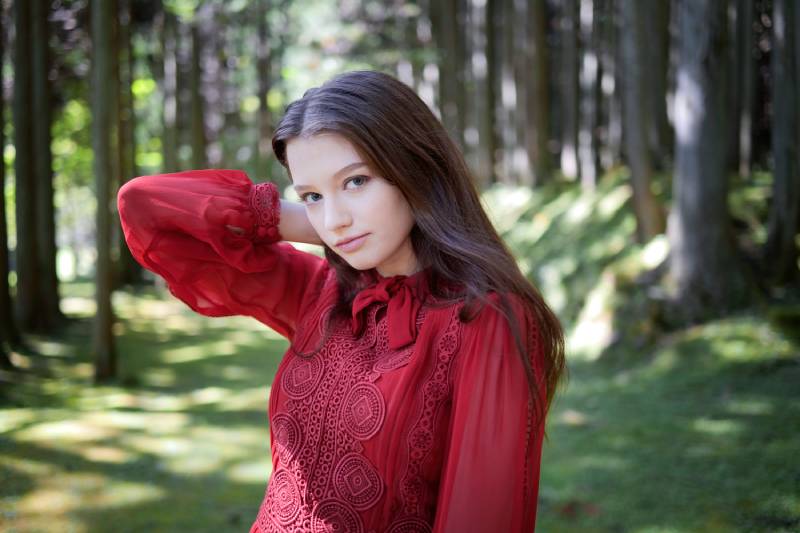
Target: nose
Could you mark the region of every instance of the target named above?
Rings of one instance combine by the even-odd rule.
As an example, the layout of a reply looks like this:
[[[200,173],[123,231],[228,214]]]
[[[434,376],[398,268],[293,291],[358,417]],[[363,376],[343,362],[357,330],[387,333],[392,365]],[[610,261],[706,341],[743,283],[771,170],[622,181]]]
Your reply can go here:
[[[334,199],[326,198],[324,205],[324,226],[327,231],[334,232],[341,228],[349,226],[352,221],[349,211],[343,203]]]

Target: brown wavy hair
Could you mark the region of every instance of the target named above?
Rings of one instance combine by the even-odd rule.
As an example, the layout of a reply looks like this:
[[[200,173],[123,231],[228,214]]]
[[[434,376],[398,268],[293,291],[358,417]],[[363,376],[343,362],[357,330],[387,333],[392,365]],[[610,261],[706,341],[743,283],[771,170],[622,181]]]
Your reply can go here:
[[[375,71],[351,71],[336,76],[320,86],[307,90],[302,97],[289,104],[272,137],[272,148],[278,160],[290,173],[286,157],[286,145],[293,138],[332,132],[346,138],[374,171],[400,189],[411,207],[416,223],[410,233],[415,254],[423,268],[430,267],[431,291],[434,296],[448,300],[465,300],[459,318],[464,322],[472,321],[484,305],[491,305],[508,320],[531,390],[530,401],[536,404],[540,421],[549,408],[559,382],[566,372],[563,331],[558,319],[536,288],[521,272],[512,254],[498,234],[482,207],[473,177],[459,149],[435,115],[411,88],[390,75]],[[325,256],[335,270],[341,291],[333,313],[348,313],[359,287],[360,273],[325,244]],[[529,329],[523,340],[522,328],[538,328],[544,356],[545,406],[539,405],[534,374],[528,354],[534,347]],[[522,327],[514,318],[509,295],[517,295],[530,314]],[[487,297],[491,290],[499,296],[499,308]],[[460,288],[456,293],[450,290],[454,285]],[[527,323],[534,316],[537,324]]]

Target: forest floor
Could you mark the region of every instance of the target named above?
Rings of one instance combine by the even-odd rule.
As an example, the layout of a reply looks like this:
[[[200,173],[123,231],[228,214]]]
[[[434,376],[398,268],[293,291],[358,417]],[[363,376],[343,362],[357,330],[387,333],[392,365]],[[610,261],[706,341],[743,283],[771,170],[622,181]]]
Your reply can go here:
[[[688,327],[664,329],[659,321],[640,275],[664,258],[666,243],[660,238],[643,247],[633,244],[628,190],[613,176],[595,193],[586,195],[572,186],[533,197],[526,190],[496,187],[484,199],[499,229],[564,321],[568,335],[569,380],[557,397],[548,420],[548,439],[543,452],[537,526],[539,532],[620,532],[651,533],[800,531],[800,350],[796,314],[775,303],[762,303],[729,316]],[[270,384],[287,342],[251,318],[208,319],[195,315],[163,290],[118,291],[114,298],[120,379],[109,385],[93,386],[89,353],[93,286],[75,281],[64,285],[62,307],[72,321],[58,336],[30,336],[31,349],[13,355],[26,372],[0,375],[0,532],[245,532],[256,515],[270,471],[267,401]]]

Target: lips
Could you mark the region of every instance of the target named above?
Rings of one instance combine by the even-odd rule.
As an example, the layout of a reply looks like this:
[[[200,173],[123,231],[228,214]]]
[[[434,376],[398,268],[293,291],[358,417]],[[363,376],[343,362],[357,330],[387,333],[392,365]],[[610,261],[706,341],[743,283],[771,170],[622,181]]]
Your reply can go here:
[[[363,245],[367,238],[369,234],[364,234],[355,238],[345,239],[336,244],[336,248],[340,251],[346,253],[351,253],[356,251]]]
[[[349,243],[367,235],[368,234],[363,234],[350,238],[341,240],[336,243],[335,246],[339,247],[340,246],[345,245]]]

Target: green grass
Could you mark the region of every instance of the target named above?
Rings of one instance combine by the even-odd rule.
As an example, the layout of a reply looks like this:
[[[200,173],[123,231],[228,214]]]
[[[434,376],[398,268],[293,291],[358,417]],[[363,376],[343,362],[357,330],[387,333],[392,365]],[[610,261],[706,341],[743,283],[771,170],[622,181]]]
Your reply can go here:
[[[484,198],[502,233],[563,320],[568,334],[570,379],[551,410],[543,456],[537,532],[666,532],[800,532],[800,355],[796,308],[776,305],[752,309],[695,327],[666,332],[639,277],[663,259],[667,245],[663,237],[641,247],[633,242],[634,222],[623,171],[605,177],[595,193],[585,193],[572,186],[551,186],[533,195],[523,189],[494,188]],[[120,381],[113,385],[91,386],[92,366],[88,356],[92,286],[67,284],[62,308],[75,320],[59,336],[31,338],[37,353],[15,353],[15,360],[28,369],[0,391],[0,531],[95,532],[245,531],[255,517],[270,471],[266,409],[269,387],[286,342],[250,318],[204,319],[158,289],[116,294]],[[763,195],[763,187],[753,183],[731,201],[740,212]],[[760,215],[747,218],[754,242],[761,242]]]

